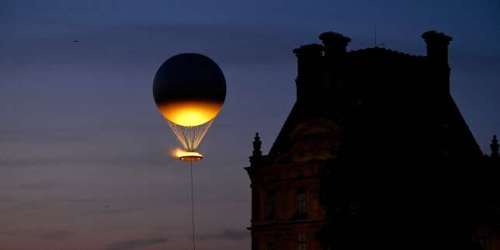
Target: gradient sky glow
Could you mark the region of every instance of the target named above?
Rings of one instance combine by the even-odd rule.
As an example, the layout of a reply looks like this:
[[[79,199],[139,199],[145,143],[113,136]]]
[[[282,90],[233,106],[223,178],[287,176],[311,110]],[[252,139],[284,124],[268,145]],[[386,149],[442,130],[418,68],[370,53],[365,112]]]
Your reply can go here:
[[[295,60],[292,49],[306,43],[318,42],[317,36],[320,32],[334,30],[351,37],[350,50],[373,46],[375,25],[379,42],[390,48],[416,54],[425,54],[425,45],[419,34],[433,28],[455,37],[449,50],[452,73],[452,94],[482,148],[486,149],[491,135],[500,131],[500,0],[462,1],[458,0],[382,1],[365,0],[271,1],[267,0],[235,1],[155,0],[145,1],[0,0],[0,250],[83,250],[190,249],[189,184],[187,165],[170,158],[169,153],[178,144],[155,107],[152,96],[152,78],[160,64],[170,56],[183,52],[202,52],[218,62],[225,74],[228,85],[226,104],[200,148],[207,158],[195,166],[199,250],[250,249],[249,235],[246,230],[250,219],[250,194],[249,181],[243,169],[247,165],[254,133],[260,130],[267,152],[295,100]]]

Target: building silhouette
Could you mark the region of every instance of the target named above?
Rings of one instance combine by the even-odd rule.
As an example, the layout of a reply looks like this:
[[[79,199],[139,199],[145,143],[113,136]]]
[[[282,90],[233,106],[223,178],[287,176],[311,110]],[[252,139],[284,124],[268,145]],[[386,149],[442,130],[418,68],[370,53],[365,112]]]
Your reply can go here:
[[[252,217],[251,224],[252,250],[275,250],[292,249],[305,250],[328,249],[500,249],[498,200],[500,164],[498,143],[495,136],[491,145],[492,154],[485,156],[476,142],[450,93],[450,67],[448,63],[448,47],[453,38],[435,31],[429,31],[422,35],[427,48],[426,56],[412,55],[378,47],[348,51],[349,38],[339,33],[327,32],[319,36],[322,44],[305,45],[293,50],[297,58],[296,101],[276,140],[267,155],[263,155],[259,135],[255,136],[250,164],[246,169],[250,177],[252,192]]]

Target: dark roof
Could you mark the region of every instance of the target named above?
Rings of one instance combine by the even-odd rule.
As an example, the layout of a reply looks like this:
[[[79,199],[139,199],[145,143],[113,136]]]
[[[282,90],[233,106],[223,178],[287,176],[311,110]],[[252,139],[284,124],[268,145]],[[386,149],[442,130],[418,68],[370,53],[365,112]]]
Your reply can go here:
[[[482,155],[481,151],[460,112],[448,91],[442,91],[448,83],[429,68],[427,57],[409,54],[384,48],[374,47],[347,52],[342,62],[333,67],[341,67],[341,71],[326,64],[322,73],[329,77],[317,78],[321,83],[312,81],[304,83],[317,87],[317,99],[312,102],[296,102],[269,153],[268,158],[275,161],[301,161],[334,159],[343,154],[357,155],[382,153],[387,155],[394,154],[416,154],[441,155],[470,156]],[[324,89],[324,85],[336,85]]]

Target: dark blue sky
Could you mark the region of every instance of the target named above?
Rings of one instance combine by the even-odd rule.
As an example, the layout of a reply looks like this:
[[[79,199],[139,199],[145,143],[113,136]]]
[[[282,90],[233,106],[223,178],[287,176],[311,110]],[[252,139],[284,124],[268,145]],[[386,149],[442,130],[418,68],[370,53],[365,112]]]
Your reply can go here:
[[[452,72],[452,93],[478,142],[486,150],[490,135],[500,132],[500,2],[496,0],[462,1],[372,1],[366,0],[322,1],[191,1],[99,1],[1,0],[0,5],[0,212],[0,243],[7,250],[42,249],[187,249],[189,245],[188,174],[186,166],[170,158],[167,152],[178,145],[154,105],[151,88],[153,75],[161,63],[170,56],[183,52],[199,52],[212,57],[225,72],[228,85],[227,102],[201,148],[207,157],[195,169],[200,246],[204,249],[249,249],[249,239],[244,228],[249,225],[250,205],[249,182],[243,168],[247,164],[254,132],[261,131],[266,151],[275,138],[294,101],[295,59],[291,51],[302,44],[316,42],[319,32],[334,30],[352,37],[350,50],[372,46],[376,26],[378,42],[389,48],[416,54],[425,54],[425,46],[419,34],[433,28],[455,37],[449,49]]]

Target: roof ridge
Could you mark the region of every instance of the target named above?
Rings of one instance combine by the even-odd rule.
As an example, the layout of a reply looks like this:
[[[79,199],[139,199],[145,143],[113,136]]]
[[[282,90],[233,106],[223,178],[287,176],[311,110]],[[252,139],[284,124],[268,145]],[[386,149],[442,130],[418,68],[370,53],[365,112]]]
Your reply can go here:
[[[403,52],[391,49],[387,49],[389,48],[374,46],[376,47],[369,47],[361,49],[347,51],[349,52],[346,53],[351,54],[358,54],[366,52],[375,51],[381,51],[388,52],[395,55],[408,57],[417,58],[423,58],[426,56],[422,55],[417,55]]]

